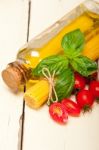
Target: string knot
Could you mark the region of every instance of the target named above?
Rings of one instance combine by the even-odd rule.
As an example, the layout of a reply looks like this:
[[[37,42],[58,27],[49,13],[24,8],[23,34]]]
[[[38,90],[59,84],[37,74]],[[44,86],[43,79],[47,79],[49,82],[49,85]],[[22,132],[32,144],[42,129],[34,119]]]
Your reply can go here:
[[[59,101],[58,100],[58,98],[55,88],[54,79],[55,75],[55,71],[53,71],[52,76],[48,68],[43,68],[42,71],[42,73],[44,76],[48,81],[50,85],[50,87],[48,99],[47,104],[50,105],[50,101],[55,102]],[[53,100],[53,94],[55,96],[55,100]]]

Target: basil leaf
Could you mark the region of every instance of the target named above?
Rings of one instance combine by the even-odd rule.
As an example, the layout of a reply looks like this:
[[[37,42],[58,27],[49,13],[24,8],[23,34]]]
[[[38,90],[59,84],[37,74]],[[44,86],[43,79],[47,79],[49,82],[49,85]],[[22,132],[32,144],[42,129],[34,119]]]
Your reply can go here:
[[[55,87],[55,88],[59,101],[63,100],[62,99],[67,97],[70,96],[71,93],[73,89],[74,81],[74,76],[73,71],[69,68],[64,70],[62,70],[64,71],[59,74],[61,75],[58,75],[56,80]]]
[[[84,34],[79,30],[81,29],[77,29],[73,31],[68,33],[63,37],[61,45],[62,45],[62,47],[67,55],[67,56],[71,58],[71,54],[73,56],[74,55],[75,56],[79,55],[79,53],[83,50],[85,38],[84,40]]]
[[[55,75],[61,74],[59,73],[61,72],[66,68],[68,68],[68,61],[65,56],[57,55],[52,55],[54,56],[50,56],[42,60],[37,66],[33,71],[32,69],[32,72],[33,76],[37,76],[38,77],[44,75],[42,73],[42,69],[45,68],[47,68],[50,72],[52,75],[53,71],[55,71]]]
[[[71,60],[71,64],[75,71],[79,72],[80,74],[86,77],[91,74],[97,70],[97,66],[96,62],[95,62],[91,60],[87,57],[83,56],[78,56],[80,57],[74,58],[75,59]]]

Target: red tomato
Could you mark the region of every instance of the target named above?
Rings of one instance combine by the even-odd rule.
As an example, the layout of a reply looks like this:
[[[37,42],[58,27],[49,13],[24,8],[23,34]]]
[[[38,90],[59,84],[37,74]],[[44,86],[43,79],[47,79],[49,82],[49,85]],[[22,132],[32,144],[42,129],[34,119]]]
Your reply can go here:
[[[91,91],[95,98],[99,98],[99,81],[94,81],[96,80],[90,82],[89,90]]]
[[[68,119],[68,114],[63,104],[56,102],[58,103],[54,103],[50,105],[49,110],[50,115],[54,121],[58,122],[59,123],[63,124],[67,123]]]
[[[84,77],[78,73],[76,72],[74,75],[75,81],[74,85],[74,89],[80,90],[84,88],[86,84],[86,81]]]
[[[92,93],[88,90],[82,89],[83,90],[79,91],[76,98],[77,98],[77,102],[79,106],[83,109],[85,110],[83,111],[86,111],[90,109],[94,101],[94,98]]]
[[[80,108],[78,104],[69,99],[64,99],[63,98],[62,103],[65,107],[65,108],[69,115],[74,116],[79,116],[80,114]]]

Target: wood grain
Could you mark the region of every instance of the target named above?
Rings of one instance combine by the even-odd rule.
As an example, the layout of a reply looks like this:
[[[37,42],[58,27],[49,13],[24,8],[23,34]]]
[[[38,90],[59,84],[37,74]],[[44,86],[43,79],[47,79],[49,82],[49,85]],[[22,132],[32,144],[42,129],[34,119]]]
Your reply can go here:
[[[8,0],[10,1],[4,0],[2,1],[0,1],[0,73],[6,67],[7,63],[11,62],[11,61],[15,60],[16,54],[19,48],[26,42],[27,34],[27,1],[13,0]],[[6,86],[2,80],[1,75],[0,76],[0,150],[17,150],[18,148],[18,138],[19,124],[19,120],[22,113],[22,109],[23,101],[22,94],[14,95]]]

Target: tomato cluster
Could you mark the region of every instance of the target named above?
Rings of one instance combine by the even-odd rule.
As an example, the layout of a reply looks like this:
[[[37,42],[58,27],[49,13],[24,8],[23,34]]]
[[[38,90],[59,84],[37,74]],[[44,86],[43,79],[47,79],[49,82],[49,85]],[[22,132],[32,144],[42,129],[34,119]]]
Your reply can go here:
[[[67,123],[68,119],[68,115],[72,116],[76,116],[76,117],[80,115],[81,111],[83,110],[84,112],[89,110],[91,109],[94,102],[96,99],[99,103],[99,82],[97,79],[96,81],[97,75],[97,73],[92,74],[90,77],[86,78],[82,76],[78,73],[76,72],[74,76],[75,78],[74,88],[73,93],[75,93],[76,100],[75,102],[72,100],[68,98],[66,98],[62,100],[60,101],[62,102],[56,102],[50,105],[49,110],[50,115],[52,118],[54,120],[59,123],[63,124]],[[86,90],[86,83],[88,87]]]

